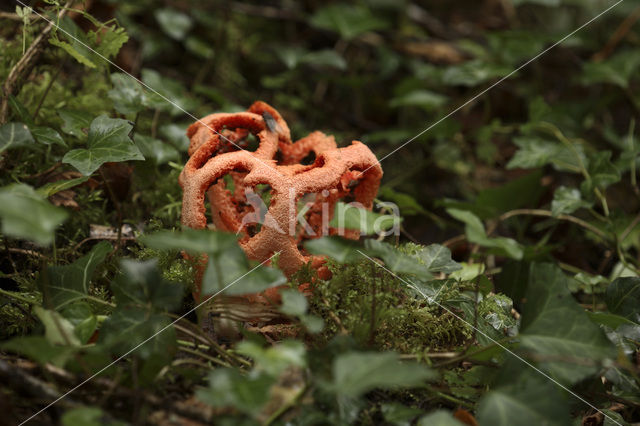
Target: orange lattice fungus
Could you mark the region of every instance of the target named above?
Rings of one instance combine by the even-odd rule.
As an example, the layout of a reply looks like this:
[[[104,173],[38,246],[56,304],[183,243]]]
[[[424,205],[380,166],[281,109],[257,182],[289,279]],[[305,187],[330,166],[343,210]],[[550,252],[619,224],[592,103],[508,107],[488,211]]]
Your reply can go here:
[[[239,243],[250,259],[263,261],[280,251],[278,265],[288,277],[310,260],[322,279],[330,276],[323,259],[307,255],[301,245],[306,239],[339,233],[329,225],[337,200],[357,201],[367,209],[371,209],[382,177],[382,170],[376,158],[366,145],[355,140],[348,147],[338,148],[333,137],[316,131],[292,144],[288,125],[279,113],[266,103],[257,101],[246,112],[211,114],[191,125],[186,132],[190,139],[189,158],[179,178],[183,191],[182,224],[192,228],[203,229],[208,227],[239,234]],[[277,300],[277,289],[248,298],[256,300],[262,298]],[[207,223],[205,194],[207,194],[211,210],[212,224]],[[352,229],[340,232],[348,238],[357,239],[360,234]],[[200,298],[197,289],[194,297]]]

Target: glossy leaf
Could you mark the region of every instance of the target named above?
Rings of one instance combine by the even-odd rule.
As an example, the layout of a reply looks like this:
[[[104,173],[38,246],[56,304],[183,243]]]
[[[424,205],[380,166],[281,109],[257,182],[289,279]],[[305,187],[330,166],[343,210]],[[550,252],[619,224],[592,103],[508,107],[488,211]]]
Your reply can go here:
[[[125,120],[108,118],[106,115],[101,115],[92,121],[87,140],[87,149],[75,149],[67,153],[63,158],[63,163],[69,163],[85,175],[90,175],[106,162],[120,162],[134,160],[145,160],[137,146],[129,139],[129,134],[133,126]]]
[[[636,277],[622,277],[613,281],[607,289],[605,298],[607,306],[610,312],[631,320],[640,323],[640,278]]]
[[[615,356],[615,350],[600,328],[589,320],[583,308],[575,302],[567,287],[567,279],[561,270],[555,265],[533,263],[530,269],[529,285],[525,296],[526,300],[522,313],[522,320],[520,337],[522,348],[535,356],[539,360],[538,365],[562,383],[572,384],[599,370],[599,362],[606,358]]]
[[[5,124],[0,127],[0,152],[10,149],[13,149],[28,146],[34,144],[34,138],[26,125],[22,123],[13,122]]]
[[[51,307],[52,309],[59,310],[65,306],[79,300],[85,299],[89,293],[89,286],[91,278],[97,266],[101,264],[112,249],[112,245],[107,242],[103,241],[93,247],[93,249],[87,254],[71,264],[62,266],[51,266],[47,268],[47,275],[43,283],[44,288],[43,293],[45,306]]]
[[[358,252],[364,248],[353,240],[349,240],[336,236],[327,236],[316,239],[309,240],[304,243],[305,248],[312,254],[325,255],[341,263],[350,263],[360,261],[366,259]]]
[[[2,221],[2,232],[9,236],[31,240],[41,245],[48,245],[54,240],[54,230],[67,219],[68,213],[63,209],[52,205],[41,195],[36,192],[32,187],[24,184],[11,184],[11,185],[0,188],[0,217]]]
[[[338,355],[333,363],[333,390],[340,395],[348,397],[357,397],[376,388],[392,388],[413,387],[422,385],[428,380],[435,378],[436,374],[423,365],[413,362],[401,363],[396,353],[388,352],[376,353],[372,352],[349,352]]]
[[[593,203],[582,199],[581,193],[578,189],[561,186],[554,191],[554,197],[551,205],[551,209],[553,216],[557,216],[561,214],[570,214],[579,209],[591,207]]]
[[[484,247],[499,249],[506,255],[514,259],[521,259],[523,256],[523,248],[513,239],[504,237],[490,238],[487,235],[483,224],[477,216],[470,212],[456,209],[447,209],[448,213],[455,218],[465,223],[465,233],[469,242],[477,244]]]

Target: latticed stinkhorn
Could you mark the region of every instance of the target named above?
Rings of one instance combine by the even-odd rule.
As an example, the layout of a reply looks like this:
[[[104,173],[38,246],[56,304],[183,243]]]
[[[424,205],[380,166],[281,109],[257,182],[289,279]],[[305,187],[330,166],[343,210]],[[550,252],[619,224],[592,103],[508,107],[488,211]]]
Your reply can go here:
[[[182,224],[197,229],[207,228],[205,194],[209,198],[213,225],[216,229],[240,234],[239,243],[249,258],[260,261],[268,260],[275,252],[280,252],[278,265],[289,278],[304,264],[310,261],[321,277],[326,277],[329,273],[322,258],[307,255],[302,247],[303,240],[339,233],[337,229],[328,226],[336,202],[342,199],[358,202],[367,209],[371,209],[382,177],[382,170],[374,154],[363,143],[356,141],[344,148],[338,148],[333,137],[316,131],[292,144],[288,124],[274,108],[263,102],[257,101],[245,112],[211,114],[191,125],[186,132],[190,139],[189,158],[179,178],[183,191]],[[266,213],[263,218],[251,198],[255,198],[257,185],[269,185],[270,197]],[[248,296],[254,300],[265,297],[271,300],[278,300],[277,289],[271,289],[261,295]],[[255,152],[247,151],[251,134],[255,135],[259,143]],[[345,237],[355,239],[359,237],[359,232],[354,230],[341,230]],[[308,201],[305,212],[299,215],[298,208],[301,199]],[[196,283],[195,298],[199,298],[200,283]],[[314,156],[313,164],[303,164],[304,160]],[[308,226],[299,226],[300,216]]]

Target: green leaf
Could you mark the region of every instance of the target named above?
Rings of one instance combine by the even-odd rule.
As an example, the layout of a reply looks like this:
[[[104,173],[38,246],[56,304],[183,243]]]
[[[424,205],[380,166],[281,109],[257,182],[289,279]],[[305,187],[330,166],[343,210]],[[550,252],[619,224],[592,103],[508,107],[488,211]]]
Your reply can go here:
[[[49,197],[59,192],[76,186],[88,181],[89,177],[85,176],[68,180],[61,180],[53,182],[48,183],[40,187],[36,190],[38,194],[42,195],[44,197]]]
[[[255,361],[254,372],[264,372],[273,377],[278,377],[288,368],[292,366],[299,367],[306,367],[306,352],[304,344],[299,341],[284,341],[272,346],[264,347],[254,342],[248,341],[242,341],[237,346],[238,353],[251,357]]]
[[[409,426],[413,424],[412,421],[419,415],[423,413],[421,409],[410,407],[397,403],[385,403],[381,405],[381,411],[384,417],[384,420],[389,423],[396,426]]]
[[[237,236],[230,233],[207,230],[198,230],[186,228],[181,231],[175,231],[163,230],[151,234],[139,236],[139,240],[149,247],[161,250],[184,250],[192,254],[198,254],[205,253],[210,254],[222,252],[237,244]]]
[[[452,413],[445,410],[437,410],[420,418],[417,423],[417,426],[462,426],[465,425],[453,417]]]
[[[179,306],[182,300],[183,290],[181,285],[165,281],[158,267],[158,263],[156,259],[145,261],[137,261],[129,259],[122,259],[120,263],[122,273],[117,276],[111,287],[116,299],[118,307],[136,307],[156,311],[169,311]]]
[[[199,106],[198,102],[188,96],[189,91],[178,81],[173,79],[161,76],[157,71],[149,69],[143,69],[141,72],[142,81],[155,91],[161,94],[164,98],[154,93],[148,93],[147,106],[168,112],[172,115],[177,115],[184,114],[184,112],[193,110]]]
[[[28,128],[25,124],[16,122],[8,123],[0,127],[0,152],[10,149],[25,147],[33,144],[34,140],[33,137]]]
[[[395,203],[400,210],[402,216],[410,216],[420,214],[426,214],[427,212],[414,197],[408,194],[400,193],[387,186],[384,186],[380,188],[378,196],[383,199],[388,200]]]
[[[123,355],[135,349],[135,355],[143,359],[160,356],[164,362],[168,362],[177,348],[175,329],[171,325],[170,318],[162,314],[154,313],[148,310],[134,307],[119,308],[102,324],[98,341],[102,345],[109,348],[115,355]]]
[[[62,127],[63,132],[76,137],[80,138],[84,137],[90,126],[93,117],[88,112],[71,110],[58,110],[58,115],[63,119],[64,123]]]
[[[358,230],[362,233],[367,235],[374,234],[381,234],[395,226],[399,226],[401,218],[393,215],[385,215],[373,212],[372,211],[349,204],[338,202],[335,206],[334,214],[329,224],[332,227],[338,229],[353,229]]]
[[[590,179],[584,182],[585,188],[590,189],[594,187],[603,189],[614,183],[620,181],[621,177],[620,172],[614,164],[610,161],[611,153],[610,151],[600,151],[591,156],[588,167],[588,171]]]
[[[161,28],[167,35],[176,40],[183,40],[193,25],[192,19],[189,16],[174,9],[166,8],[161,9],[156,9],[154,15]]]
[[[124,28],[112,26],[102,26],[99,30],[90,32],[89,37],[90,39],[96,47],[96,52],[104,57],[109,58],[115,57],[122,47],[129,39],[129,37]],[[102,58],[96,62],[101,65],[109,64]]]
[[[519,137],[514,139],[514,143],[520,148],[506,166],[508,169],[521,168],[534,168],[541,167],[548,164],[552,164],[557,170],[579,173],[582,167],[581,165],[587,163],[582,146],[578,144],[573,144],[573,150],[560,143],[536,137]]]
[[[473,263],[461,262],[461,269],[454,272],[448,277],[459,281],[470,281],[481,275],[485,269],[485,263]]]
[[[511,68],[505,67],[490,63],[485,62],[481,60],[471,60],[459,65],[448,66],[442,77],[442,82],[446,85],[472,87],[487,81],[504,76],[511,72]]]
[[[363,260],[364,258],[359,252],[359,250],[363,250],[363,247],[355,241],[335,236],[327,236],[316,239],[309,240],[304,243],[305,248],[310,254],[325,255],[341,263],[350,263]]]
[[[339,54],[331,49],[325,49],[323,50],[315,51],[306,53],[300,58],[300,62],[308,65],[320,67],[332,67],[341,70],[347,69],[347,61]]]
[[[45,327],[45,338],[53,345],[57,345],[78,347],[82,344],[75,333],[75,327],[71,322],[63,317],[57,311],[44,309],[36,305],[33,310]]]
[[[412,274],[424,279],[431,279],[432,275],[424,264],[417,258],[398,250],[390,244],[375,240],[365,240],[365,247],[368,255],[381,258],[384,262],[387,268],[393,272],[399,274]]]
[[[145,160],[137,146],[129,139],[129,134],[133,126],[125,120],[108,118],[106,115],[101,115],[92,121],[89,131],[87,142],[87,149],[76,149],[69,152],[64,156],[62,161],[72,165],[85,175],[90,175],[102,165],[106,162],[120,162],[132,160]]]
[[[412,387],[423,385],[425,381],[436,378],[437,374],[420,364],[400,361],[397,354],[390,352],[349,352],[338,355],[333,361],[333,390],[342,396],[355,398],[375,388],[389,388]]]
[[[308,304],[307,298],[303,294],[296,290],[285,290],[280,293],[282,298],[282,304],[280,308],[281,312],[287,315],[294,316],[302,316],[307,312]]]
[[[47,145],[59,145],[64,147],[68,146],[57,131],[49,127],[36,126],[32,126],[28,129],[30,129],[31,133],[36,140],[40,143]]]
[[[607,289],[605,299],[608,308],[611,313],[616,314],[636,322],[640,323],[640,278],[636,277],[622,277],[613,281]]]
[[[43,336],[32,335],[16,337],[8,341],[0,343],[0,347],[3,351],[7,351],[23,355],[43,365],[49,363],[55,366],[63,367],[72,356],[76,349],[70,346],[61,346],[52,344],[48,339]]]
[[[624,89],[629,88],[631,78],[636,74],[640,64],[640,53],[636,50],[627,50],[619,53],[602,62],[589,62],[584,65],[581,81],[583,85],[589,85],[601,83],[606,83],[618,86]]]
[[[433,111],[446,104],[448,98],[445,96],[428,90],[420,89],[419,90],[415,90],[401,96],[396,97],[392,99],[389,104],[392,108],[411,106],[419,107],[428,112]]]
[[[477,244],[484,247],[500,249],[505,255],[514,259],[522,259],[523,255],[523,249],[515,240],[508,238],[501,237],[495,238],[489,238],[486,234],[484,226],[480,219],[471,212],[457,209],[447,209],[447,212],[453,217],[465,223],[465,233],[469,242]]]
[[[529,283],[525,298],[526,302],[522,311],[522,320],[520,337],[522,348],[534,355],[540,367],[562,383],[573,384],[598,371],[599,367],[598,362],[608,357],[615,357],[615,351],[610,342],[599,327],[590,321],[583,308],[576,303],[567,287],[567,278],[556,265],[533,263],[530,269]]]
[[[261,412],[262,408],[270,398],[269,390],[276,380],[268,374],[256,374],[242,375],[238,370],[225,368],[217,368],[210,373],[208,378],[209,386],[204,389],[200,389],[196,392],[197,398],[213,407],[234,407],[242,412],[256,416]]]
[[[80,63],[90,68],[96,68],[96,65],[93,60],[93,56],[87,48],[78,42],[73,42],[72,44],[54,37],[49,37],[49,43],[60,48]]]
[[[87,297],[91,278],[97,266],[101,264],[112,249],[112,245],[104,240],[93,247],[90,252],[73,263],[65,266],[48,266],[47,271],[48,281],[43,282],[44,287],[43,292],[45,306],[58,310],[67,305],[79,300],[83,300]]]
[[[84,302],[78,302],[66,306],[61,311],[62,316],[70,322],[74,327],[74,332],[82,344],[86,344],[97,328],[97,318],[88,304]]]
[[[603,325],[615,330],[619,327],[625,325],[633,326],[637,326],[637,323],[626,318],[622,316],[617,315],[606,312],[592,312],[588,311],[587,314],[593,323]]]
[[[227,295],[236,295],[253,294],[261,292],[269,288],[277,287],[286,283],[287,279],[279,269],[274,268],[263,265],[259,266],[251,272],[248,264],[243,272],[243,277],[231,280],[225,275],[227,281],[225,286],[230,286],[223,293]],[[209,294],[206,290],[203,284],[203,293]],[[224,261],[220,263],[224,266]],[[222,270],[225,271],[225,266]]]
[[[108,93],[109,98],[114,102],[114,108],[119,112],[123,114],[136,114],[145,109],[148,99],[142,86],[132,77],[123,73],[113,73],[110,77],[113,87]]]
[[[113,420],[103,412],[100,408],[94,407],[78,407],[66,411],[62,416],[60,421],[62,426],[75,426],[79,425],[86,426],[124,426],[128,424],[118,420]]]
[[[432,244],[424,248],[417,254],[420,258],[429,272],[434,273],[442,272],[446,274],[449,274],[462,268],[462,266],[451,258],[451,252],[447,247],[437,244]]]
[[[146,159],[153,159],[157,165],[168,163],[170,161],[177,161],[180,159],[180,155],[176,148],[160,140],[152,138],[152,137],[139,134],[135,136],[135,143],[138,147]]]
[[[341,37],[346,40],[350,40],[366,32],[383,29],[388,26],[387,22],[374,16],[368,8],[351,4],[341,4],[339,3],[326,6],[316,11],[310,20],[311,25],[323,29],[339,33]]]
[[[68,214],[64,209],[53,206],[30,186],[16,183],[0,188],[0,217],[2,221],[2,232],[6,235],[31,240],[41,245],[48,245],[53,241],[55,229],[67,219]]]
[[[581,198],[581,193],[578,189],[561,186],[556,189],[551,206],[552,215],[556,217],[562,214],[570,214],[581,208],[589,208],[594,203],[586,201]]]
[[[499,381],[499,386],[490,391],[480,400],[477,411],[478,422],[483,425],[502,426],[519,426],[538,425],[559,426],[571,424],[568,404],[558,386],[516,359],[510,359],[502,369]]]

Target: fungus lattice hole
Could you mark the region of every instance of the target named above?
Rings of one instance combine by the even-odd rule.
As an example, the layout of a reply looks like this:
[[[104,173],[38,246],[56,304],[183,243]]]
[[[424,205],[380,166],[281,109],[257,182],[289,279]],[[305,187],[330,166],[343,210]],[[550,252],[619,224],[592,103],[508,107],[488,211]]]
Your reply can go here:
[[[303,165],[310,165],[314,163],[316,159],[316,155],[315,151],[311,151],[299,162]]]

